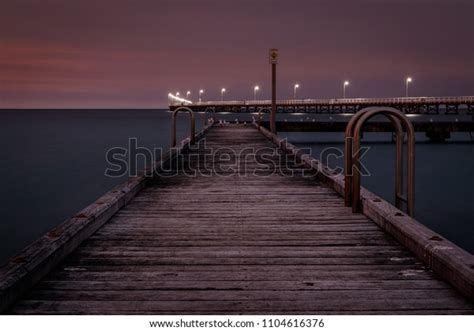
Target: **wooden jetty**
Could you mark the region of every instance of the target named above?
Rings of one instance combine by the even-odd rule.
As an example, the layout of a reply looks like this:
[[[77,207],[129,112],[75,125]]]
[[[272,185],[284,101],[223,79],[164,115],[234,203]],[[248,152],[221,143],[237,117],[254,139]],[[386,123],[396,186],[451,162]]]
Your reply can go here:
[[[160,175],[131,178],[27,248],[0,270],[0,308],[8,314],[292,314],[474,314],[474,257],[368,191],[362,190],[364,214],[353,214],[343,201],[343,179],[263,128],[259,131],[252,125],[234,124],[224,126],[212,125],[197,135],[195,148],[186,141],[178,151],[172,151],[156,167]],[[202,157],[208,148],[214,151],[214,158]],[[195,177],[188,174],[191,169],[202,170]],[[164,176],[174,169],[178,169],[176,176]],[[229,164],[239,164],[238,170],[229,168]],[[228,150],[236,152],[235,156],[226,157]]]

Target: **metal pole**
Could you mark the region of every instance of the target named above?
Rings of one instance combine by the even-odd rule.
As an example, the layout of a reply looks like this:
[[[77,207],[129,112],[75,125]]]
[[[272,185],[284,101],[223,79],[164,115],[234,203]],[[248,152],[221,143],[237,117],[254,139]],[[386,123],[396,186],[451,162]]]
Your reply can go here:
[[[175,147],[176,145],[176,116],[177,112],[173,112],[172,115],[172,123],[171,140],[171,147]]]
[[[343,87],[343,99],[345,99],[346,85],[344,82]]]
[[[272,63],[272,104],[271,109],[270,124],[271,132],[275,134],[277,133],[276,130],[276,63]]]
[[[414,153],[415,143],[415,132],[413,126],[407,119],[405,124],[407,128],[407,212],[410,216],[414,217],[415,199],[415,171],[414,166],[415,160],[414,162],[415,157]]]
[[[263,113],[264,111],[268,111],[268,108],[260,108],[258,112],[258,130],[260,131],[262,119],[263,119]]]
[[[190,140],[190,144],[194,144],[195,142],[195,135],[196,137],[195,130],[195,117],[194,112],[191,111],[190,115],[190,125],[191,129]]]
[[[369,110],[363,109],[354,114],[354,115],[347,124],[345,134],[345,167],[344,165],[345,173],[345,192],[344,197],[346,206],[351,206],[352,202],[352,180],[354,171],[353,162],[353,148],[354,128],[360,118]]]
[[[406,96],[408,99],[408,88],[409,82],[407,79],[406,84]]]
[[[395,129],[394,129],[396,136],[396,148],[395,177],[395,205],[398,209],[402,209],[403,193],[403,153],[404,133],[403,128],[400,122],[397,118],[390,114],[388,117]]]

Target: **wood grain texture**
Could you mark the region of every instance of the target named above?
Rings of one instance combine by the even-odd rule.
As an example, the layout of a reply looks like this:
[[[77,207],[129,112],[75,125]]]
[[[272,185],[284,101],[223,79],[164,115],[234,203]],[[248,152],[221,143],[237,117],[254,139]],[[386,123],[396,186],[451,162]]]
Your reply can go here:
[[[56,268],[44,278],[11,309],[12,314],[235,314],[243,313],[262,314],[473,314],[474,308],[471,303],[427,268],[411,253],[366,216],[352,213],[337,194],[313,175],[293,157],[288,157],[252,127],[239,125],[212,128],[205,136],[206,146],[199,145],[194,151],[199,154],[190,158],[180,156],[172,168],[179,169],[176,176],[162,176],[155,179],[104,225],[86,240]],[[205,149],[219,148],[212,158],[205,157]],[[192,167],[201,171],[196,177],[186,176]],[[225,161],[226,148],[238,153]],[[249,147],[259,148],[257,155]]]

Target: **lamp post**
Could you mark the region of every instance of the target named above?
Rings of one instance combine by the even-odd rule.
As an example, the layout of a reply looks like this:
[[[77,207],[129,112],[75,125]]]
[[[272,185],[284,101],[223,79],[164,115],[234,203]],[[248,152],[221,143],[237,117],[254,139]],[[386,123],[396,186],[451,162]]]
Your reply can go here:
[[[259,86],[255,86],[254,89],[254,100],[257,100],[257,93],[259,90]]]
[[[409,83],[413,82],[412,81],[412,78],[410,77],[409,76],[406,80],[406,92],[405,96],[408,97],[409,95]]]
[[[176,97],[179,97],[180,93],[178,92],[176,92],[175,96],[176,94]]]
[[[345,81],[343,84],[343,99],[347,98],[346,97],[346,88],[349,84],[349,81]]]
[[[204,91],[202,88],[199,92],[199,102],[202,102],[202,95],[204,92]]]
[[[225,87],[224,89],[223,87],[221,90],[221,101],[225,100],[224,99],[224,94],[226,91]]]
[[[192,92],[188,91],[186,93],[186,99],[188,99],[191,93]]]
[[[271,133],[276,134],[277,133],[276,128],[276,114],[277,110],[276,103],[276,67],[278,60],[278,49],[274,48],[273,48],[269,50],[269,62],[271,65],[271,71],[272,83],[271,92],[272,96],[271,101],[270,127]]]
[[[299,84],[295,84],[294,87],[294,97],[293,95],[294,99],[296,99],[297,93],[297,89],[300,87]]]

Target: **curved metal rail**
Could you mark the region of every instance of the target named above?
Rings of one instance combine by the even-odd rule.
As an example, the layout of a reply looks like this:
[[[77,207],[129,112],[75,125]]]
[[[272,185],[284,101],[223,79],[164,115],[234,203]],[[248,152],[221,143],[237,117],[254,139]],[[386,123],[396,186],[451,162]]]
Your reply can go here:
[[[257,114],[258,120],[258,130],[260,131],[261,124],[263,116],[263,111],[271,113],[271,108],[265,107],[260,107],[258,111],[258,116]]]
[[[185,106],[181,107],[180,107],[173,111],[172,116],[172,134],[171,132],[172,140],[171,147],[175,147],[176,145],[176,119],[178,112],[183,111],[187,111],[190,115],[190,131],[191,129],[190,138],[190,143],[193,144],[195,140],[195,117],[194,112],[188,107],[183,107]]]
[[[396,177],[395,181],[396,183],[395,204],[397,208],[401,208],[401,201],[407,201],[402,197],[403,181],[403,143],[404,137],[403,128],[396,118],[390,115],[389,120],[395,128],[396,140],[396,172],[395,170]],[[351,169],[352,159],[352,146],[354,126],[360,118],[368,110],[363,110],[360,112],[355,114],[351,119],[346,127],[345,134],[346,138],[345,145],[345,169]],[[350,206],[352,197],[352,177],[346,175],[345,196],[345,202],[346,206]]]
[[[414,213],[414,148],[415,138],[413,126],[406,116],[400,112],[394,109],[386,108],[388,109],[363,110],[355,114],[346,127],[345,137],[345,202],[346,206],[352,206],[353,213],[361,210],[360,201],[360,166],[359,153],[362,127],[370,118],[379,115],[385,115],[395,127],[396,139],[396,171],[395,202],[397,208],[401,208],[402,202],[406,202],[407,208],[407,213],[412,217]],[[403,145],[404,135],[403,128],[405,128],[407,135],[407,193],[405,197],[403,194]]]

